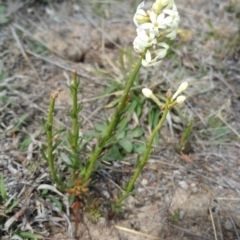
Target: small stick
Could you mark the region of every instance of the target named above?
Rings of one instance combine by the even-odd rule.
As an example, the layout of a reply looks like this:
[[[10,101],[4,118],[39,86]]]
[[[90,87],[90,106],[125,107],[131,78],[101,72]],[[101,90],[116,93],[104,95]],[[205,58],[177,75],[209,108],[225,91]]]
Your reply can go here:
[[[41,79],[35,68],[29,59],[20,41],[20,40],[17,35],[15,29],[11,26],[10,26],[13,36],[17,44],[17,45],[21,52],[24,58],[27,62],[31,68],[34,72],[38,80],[41,81]]]
[[[209,207],[209,211],[211,219],[214,232],[215,240],[218,240],[216,231],[216,227],[214,221],[212,212],[211,207]]]

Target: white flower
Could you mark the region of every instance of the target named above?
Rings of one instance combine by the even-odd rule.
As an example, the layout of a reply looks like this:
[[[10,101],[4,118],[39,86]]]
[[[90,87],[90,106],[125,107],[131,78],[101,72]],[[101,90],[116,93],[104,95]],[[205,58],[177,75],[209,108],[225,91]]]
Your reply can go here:
[[[157,38],[156,40],[154,32],[149,31],[141,29],[142,28],[137,28],[137,36],[138,34],[137,39],[139,40],[137,40],[140,47],[144,47],[145,48],[150,47],[157,43]]]
[[[144,7],[145,1],[144,1],[138,5],[136,12],[133,18],[134,23],[138,28],[139,24],[139,20],[141,20],[141,18],[145,19],[143,18],[147,17],[147,13],[142,9],[143,5]]]
[[[151,98],[153,94],[151,90],[147,88],[143,88],[142,91],[143,95],[148,98]]]
[[[161,63],[161,60],[157,61],[158,59],[158,57],[156,57],[152,59],[152,56],[150,51],[148,50],[147,50],[145,55],[145,59],[142,59],[142,64],[144,67],[157,66]]]
[[[169,47],[166,43],[162,42],[163,43],[158,43],[157,46],[161,47],[161,48],[150,51],[151,50],[147,50],[145,55],[145,59],[142,59],[142,65],[146,67],[153,66],[158,66],[161,62],[162,59],[166,56],[167,52],[167,51]]]
[[[141,46],[140,47],[139,41],[139,37],[136,37],[133,43],[133,47],[135,51],[139,53],[143,53],[145,51],[145,47]]]
[[[151,66],[156,66],[160,64],[162,59],[166,56],[169,46],[165,43],[159,41],[164,41],[164,39],[168,38],[172,40],[176,37],[177,33],[178,25],[180,18],[174,0],[155,0],[155,3],[153,4],[151,9],[145,11],[143,8],[145,3],[144,1],[140,4],[138,6],[135,14],[133,20],[137,28],[137,36],[134,40],[133,47],[135,51],[141,54],[143,58],[142,61],[142,65],[146,67]]]
[[[162,59],[166,56],[167,52],[167,51],[169,48],[169,47],[166,43],[162,42],[163,43],[158,43],[157,45],[163,48],[155,50],[155,52],[156,56],[160,59]]]
[[[152,29],[156,36],[159,36],[159,29],[166,29],[168,24],[170,24],[171,19],[168,17],[169,18],[165,18],[165,14],[163,13],[162,13],[158,15],[153,11],[151,11],[150,16],[150,18],[151,22],[143,23],[144,24],[140,25],[140,28],[145,29]]]
[[[155,11],[155,13],[158,13],[156,14],[160,13],[163,8],[167,6],[172,4],[173,2],[173,0],[156,0],[154,4],[152,6],[153,11]]]
[[[178,26],[178,24],[180,20],[179,14],[177,10],[177,8],[175,4],[173,4],[172,9],[165,9],[164,8],[163,13],[168,15],[165,20],[166,21],[168,22],[167,25],[173,28],[177,28]]]
[[[171,40],[175,39],[177,34],[177,28],[174,28],[170,30],[172,31],[170,32],[165,36],[167,37]]]
[[[182,82],[184,83],[180,84],[179,88],[177,90],[173,96],[172,95],[171,101],[175,100],[180,93],[186,90],[188,86],[188,82]]]
[[[180,104],[184,102],[186,99],[186,97],[182,95],[180,96],[178,96],[176,100],[176,103]]]

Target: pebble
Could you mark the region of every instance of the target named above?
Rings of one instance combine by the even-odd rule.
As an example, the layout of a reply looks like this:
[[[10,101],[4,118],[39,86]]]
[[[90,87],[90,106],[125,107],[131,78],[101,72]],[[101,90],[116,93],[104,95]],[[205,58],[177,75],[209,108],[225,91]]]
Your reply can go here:
[[[186,190],[188,190],[188,184],[184,181],[179,181],[179,183],[177,184],[181,185],[179,186]]]
[[[146,179],[142,179],[141,183],[143,184],[141,185],[147,185],[148,184],[148,180]]]
[[[186,213],[182,210],[180,210],[179,213],[179,219],[182,220],[185,214]]]

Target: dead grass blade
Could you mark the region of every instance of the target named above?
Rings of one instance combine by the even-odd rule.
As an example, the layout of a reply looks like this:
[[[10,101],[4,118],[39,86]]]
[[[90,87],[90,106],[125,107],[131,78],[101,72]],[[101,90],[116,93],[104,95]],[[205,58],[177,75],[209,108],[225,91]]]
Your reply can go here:
[[[149,239],[162,240],[163,240],[163,239],[153,236],[140,232],[127,228],[121,226],[115,225],[114,224],[115,228],[116,228],[120,230],[124,230],[123,231],[131,233],[137,235],[149,238]]]
[[[212,212],[211,207],[209,207],[209,211],[211,220],[214,233],[215,240],[218,240],[217,235],[215,223],[214,221]]]
[[[16,42],[18,47],[24,58],[27,62],[33,71],[37,78],[37,79],[41,81],[41,77],[39,75],[37,71],[29,59],[19,39],[14,28],[11,26],[10,28],[12,32],[14,38]]]

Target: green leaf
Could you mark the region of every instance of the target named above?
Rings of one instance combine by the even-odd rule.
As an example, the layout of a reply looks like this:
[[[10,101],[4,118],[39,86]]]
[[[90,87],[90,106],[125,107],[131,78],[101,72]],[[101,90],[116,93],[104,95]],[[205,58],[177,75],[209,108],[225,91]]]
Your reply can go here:
[[[134,152],[141,154],[143,154],[146,150],[146,145],[144,144],[140,145],[135,145],[134,148]]]
[[[110,86],[103,92],[102,96],[106,95],[115,91],[119,89],[117,88],[120,87],[116,85],[112,85]]]
[[[137,101],[135,100],[134,99],[130,106],[127,112],[128,116],[130,116],[134,113],[135,109],[137,106]]]
[[[95,124],[94,127],[97,131],[101,132],[105,132],[107,128],[107,126],[103,124]]]
[[[120,99],[116,99],[112,101],[105,106],[105,108],[112,108],[118,104]]]
[[[48,196],[54,204],[58,207],[60,213],[61,211],[62,213],[62,205],[60,201],[54,197],[52,196]]]
[[[219,138],[224,137],[222,138],[226,137],[226,136],[230,131],[230,129],[226,126],[224,127],[220,127],[215,129],[214,136],[215,138]]]
[[[142,136],[143,132],[142,128],[140,127],[136,127],[136,128],[130,131],[128,131],[127,136],[131,137],[132,138],[138,138]]]
[[[116,135],[116,139],[119,140],[125,137],[126,133],[125,135],[125,131],[118,133],[117,131]]]
[[[122,155],[119,149],[120,148],[119,144],[115,144],[113,145],[112,145],[110,149],[109,149],[107,154],[105,155],[103,155],[102,160],[109,161],[115,161],[121,159],[122,159],[123,156]]]
[[[211,116],[208,120],[208,123],[209,127],[214,128],[216,128],[222,126],[222,124],[221,120],[220,120],[216,117],[215,116]]]
[[[2,71],[0,74],[0,81],[4,80],[5,79],[7,75],[5,71]]]
[[[47,51],[47,48],[43,45],[40,43],[35,43],[30,42],[26,43],[28,44],[30,50],[39,54],[40,54]]]
[[[99,134],[94,130],[90,130],[90,131],[85,132],[83,137],[85,141],[89,141],[90,143],[90,139],[94,137],[98,137]]]
[[[48,193],[48,189],[44,189],[41,193],[42,196],[46,196]]]
[[[43,117],[41,120],[42,128],[43,126],[45,133],[46,131],[46,122],[47,122]]]
[[[69,204],[72,205],[75,200],[75,195],[73,194],[72,193],[69,197]]]
[[[137,168],[141,160],[140,156],[138,154],[136,161],[136,166]]]
[[[9,18],[5,17],[1,17],[0,15],[0,23],[5,24],[9,22]]]
[[[6,11],[6,7],[2,5],[0,5],[0,14],[4,14]]]
[[[118,141],[119,144],[125,151],[129,153],[132,152],[133,148],[133,146],[131,142],[127,139],[125,138],[126,139],[122,139]]]
[[[60,139],[58,139],[53,146],[52,151],[53,151],[61,144],[62,140]]]
[[[48,158],[45,152],[46,152],[47,147],[45,144],[41,146],[43,147],[40,149],[41,153],[42,156],[44,160],[48,162]]]
[[[155,128],[158,124],[160,116],[159,115],[159,110],[157,113],[156,111],[154,116],[153,123],[153,127]],[[155,136],[155,137],[154,141],[156,145],[159,145],[159,134],[158,132]]]
[[[5,214],[9,214],[8,213],[12,212],[12,211],[14,208],[15,207],[18,205],[19,201],[15,200],[11,203],[13,204],[5,211]]]
[[[179,214],[180,213],[176,212],[171,216],[171,221],[173,222],[177,222],[179,219]]]
[[[0,185],[0,187],[1,195],[4,201],[6,201],[8,198],[7,193],[6,195],[6,190],[4,182],[3,174],[1,174]]]
[[[21,142],[19,146],[19,150],[22,151],[28,147],[31,142],[31,137],[29,136],[27,137]]]
[[[16,106],[16,103],[14,102],[9,98],[5,96],[0,96],[0,101],[4,103],[10,103],[14,106]]]
[[[180,140],[176,148],[176,149],[178,152],[182,151],[183,153],[188,154],[191,150],[191,137],[193,125],[193,122],[191,121],[189,122],[188,123],[186,129],[182,132]]]
[[[125,131],[127,125],[129,121],[127,118],[125,118],[119,123],[117,131],[120,133],[120,132]]]
[[[62,151],[60,155],[62,160],[62,161],[69,165],[72,165],[72,161],[69,157],[68,155],[63,152]]]
[[[142,105],[138,105],[136,109],[136,113],[138,117],[142,114],[142,109],[143,109]]]
[[[36,234],[28,232],[22,232],[18,233],[19,236],[24,239],[29,239],[27,238],[34,239],[44,239],[44,237],[38,234]]]
[[[151,126],[153,126],[154,112],[152,108],[150,106],[148,117],[148,124]]]
[[[29,115],[27,114],[23,114],[25,115],[20,116],[16,125],[17,126],[15,126],[10,130],[9,131],[10,134],[15,132],[19,129],[20,125],[24,122]]]

